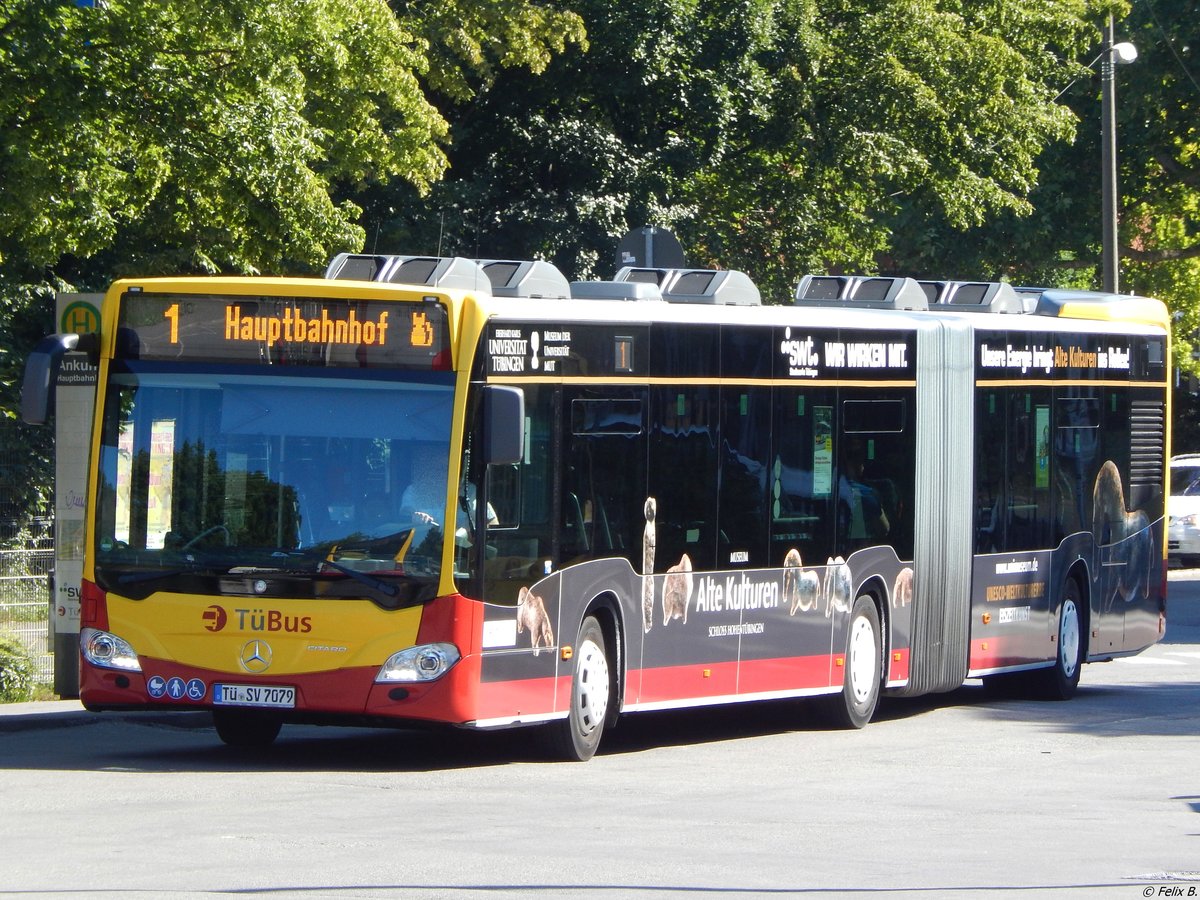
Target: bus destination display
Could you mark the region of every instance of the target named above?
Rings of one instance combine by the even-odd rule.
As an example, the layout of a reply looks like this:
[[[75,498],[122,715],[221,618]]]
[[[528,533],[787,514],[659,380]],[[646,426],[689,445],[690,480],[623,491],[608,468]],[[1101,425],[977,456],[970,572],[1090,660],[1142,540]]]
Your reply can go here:
[[[148,360],[167,359],[238,362],[271,365],[304,365],[349,367],[449,368],[449,337],[445,310],[438,302],[386,302],[319,298],[228,296],[127,292],[122,298],[118,327],[117,357]]]
[[[1035,334],[1008,332],[977,331],[976,336],[976,379],[983,382],[1047,380],[1132,381],[1160,381],[1165,378],[1165,340],[1158,336],[1150,337],[1125,334],[1097,334],[1075,333]]]

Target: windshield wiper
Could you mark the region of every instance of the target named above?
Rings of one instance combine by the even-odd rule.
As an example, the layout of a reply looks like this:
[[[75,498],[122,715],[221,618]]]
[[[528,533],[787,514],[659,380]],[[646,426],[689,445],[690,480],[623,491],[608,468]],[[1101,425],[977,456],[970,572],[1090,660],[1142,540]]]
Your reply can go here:
[[[384,581],[368,574],[330,560],[322,560],[320,565],[328,566],[348,576],[361,583],[381,592],[390,597],[396,597],[399,593],[399,588],[393,583]]]
[[[129,584],[163,579],[190,572],[195,570],[174,568],[174,569],[147,570],[123,573],[117,577],[117,583],[122,584]]]
[[[292,573],[319,574],[321,566],[326,566],[392,598],[399,596],[400,590],[395,583],[386,581],[331,560],[323,559],[317,561],[316,570],[292,565],[272,566],[244,565],[228,570],[227,574],[246,576]],[[117,576],[117,583],[124,585],[152,581],[195,572],[197,570],[184,568],[174,568],[128,572]]]
[[[241,576],[268,576],[274,574],[319,574],[322,566],[327,566],[391,597],[397,596],[399,590],[394,583],[384,581],[367,574],[328,559],[315,560],[316,564],[315,568],[290,564],[282,557],[289,556],[294,557],[298,555],[294,553],[286,554],[279,552],[271,555],[280,561],[281,565],[258,565],[250,564],[232,568],[229,573]]]

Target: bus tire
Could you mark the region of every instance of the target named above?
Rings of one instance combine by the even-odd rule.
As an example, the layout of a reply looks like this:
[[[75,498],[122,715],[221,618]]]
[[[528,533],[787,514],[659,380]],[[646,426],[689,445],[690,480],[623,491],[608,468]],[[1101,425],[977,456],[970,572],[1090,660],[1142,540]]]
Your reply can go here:
[[[243,749],[267,747],[276,739],[281,729],[282,720],[279,716],[256,711],[228,709],[213,709],[213,719],[217,734],[221,741],[229,746]]]
[[[1082,593],[1075,578],[1067,578],[1059,610],[1056,646],[1057,651],[1054,666],[1035,671],[1035,687],[1039,695],[1052,700],[1068,700],[1074,695],[1079,683],[1084,654]]]
[[[582,623],[572,659],[571,692],[570,706],[567,717],[550,724],[551,748],[556,757],[571,761],[586,761],[594,755],[602,737],[609,708],[612,701],[613,681],[603,632],[596,618],[588,615]]]
[[[845,659],[843,687],[841,691],[824,699],[826,717],[835,727],[861,729],[872,719],[880,696],[882,669],[882,639],[879,615],[871,596],[863,594],[856,599],[851,611]]]

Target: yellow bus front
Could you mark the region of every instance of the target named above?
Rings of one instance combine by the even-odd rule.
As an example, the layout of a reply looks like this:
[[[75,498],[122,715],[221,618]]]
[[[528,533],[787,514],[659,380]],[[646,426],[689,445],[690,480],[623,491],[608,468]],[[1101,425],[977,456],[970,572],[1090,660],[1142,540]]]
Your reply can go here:
[[[473,609],[453,592],[453,568],[472,543],[472,523],[459,472],[464,412],[452,351],[461,297],[451,292],[311,279],[157,279],[117,283],[105,301],[98,400],[93,439],[82,613],[81,699],[92,709],[150,707],[275,710],[288,715],[388,715],[461,722],[473,717]]]

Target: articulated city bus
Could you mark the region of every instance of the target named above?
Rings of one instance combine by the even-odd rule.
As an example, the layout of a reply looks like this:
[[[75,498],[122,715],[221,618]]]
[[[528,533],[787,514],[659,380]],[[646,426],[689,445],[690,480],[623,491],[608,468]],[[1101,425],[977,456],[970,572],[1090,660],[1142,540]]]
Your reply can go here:
[[[59,357],[86,349],[100,365],[90,471],[81,617],[81,700],[88,709],[211,710],[220,739],[235,745],[269,744],[285,722],[444,723],[482,729],[536,724],[561,756],[586,760],[622,713],[795,696],[849,728],[867,724],[881,696],[951,691],[972,677],[1053,698],[1071,697],[1084,663],[1138,652],[1162,637],[1165,612],[1164,499],[1168,434],[1168,316],[1157,300],[903,279],[806,277],[786,305],[763,305],[749,277],[734,271],[625,269],[614,282],[568,282],[546,263],[341,255],[322,279],[192,278],[122,280],[108,291],[98,334],[51,336],[30,357],[23,400],[26,420],[45,421]]]

